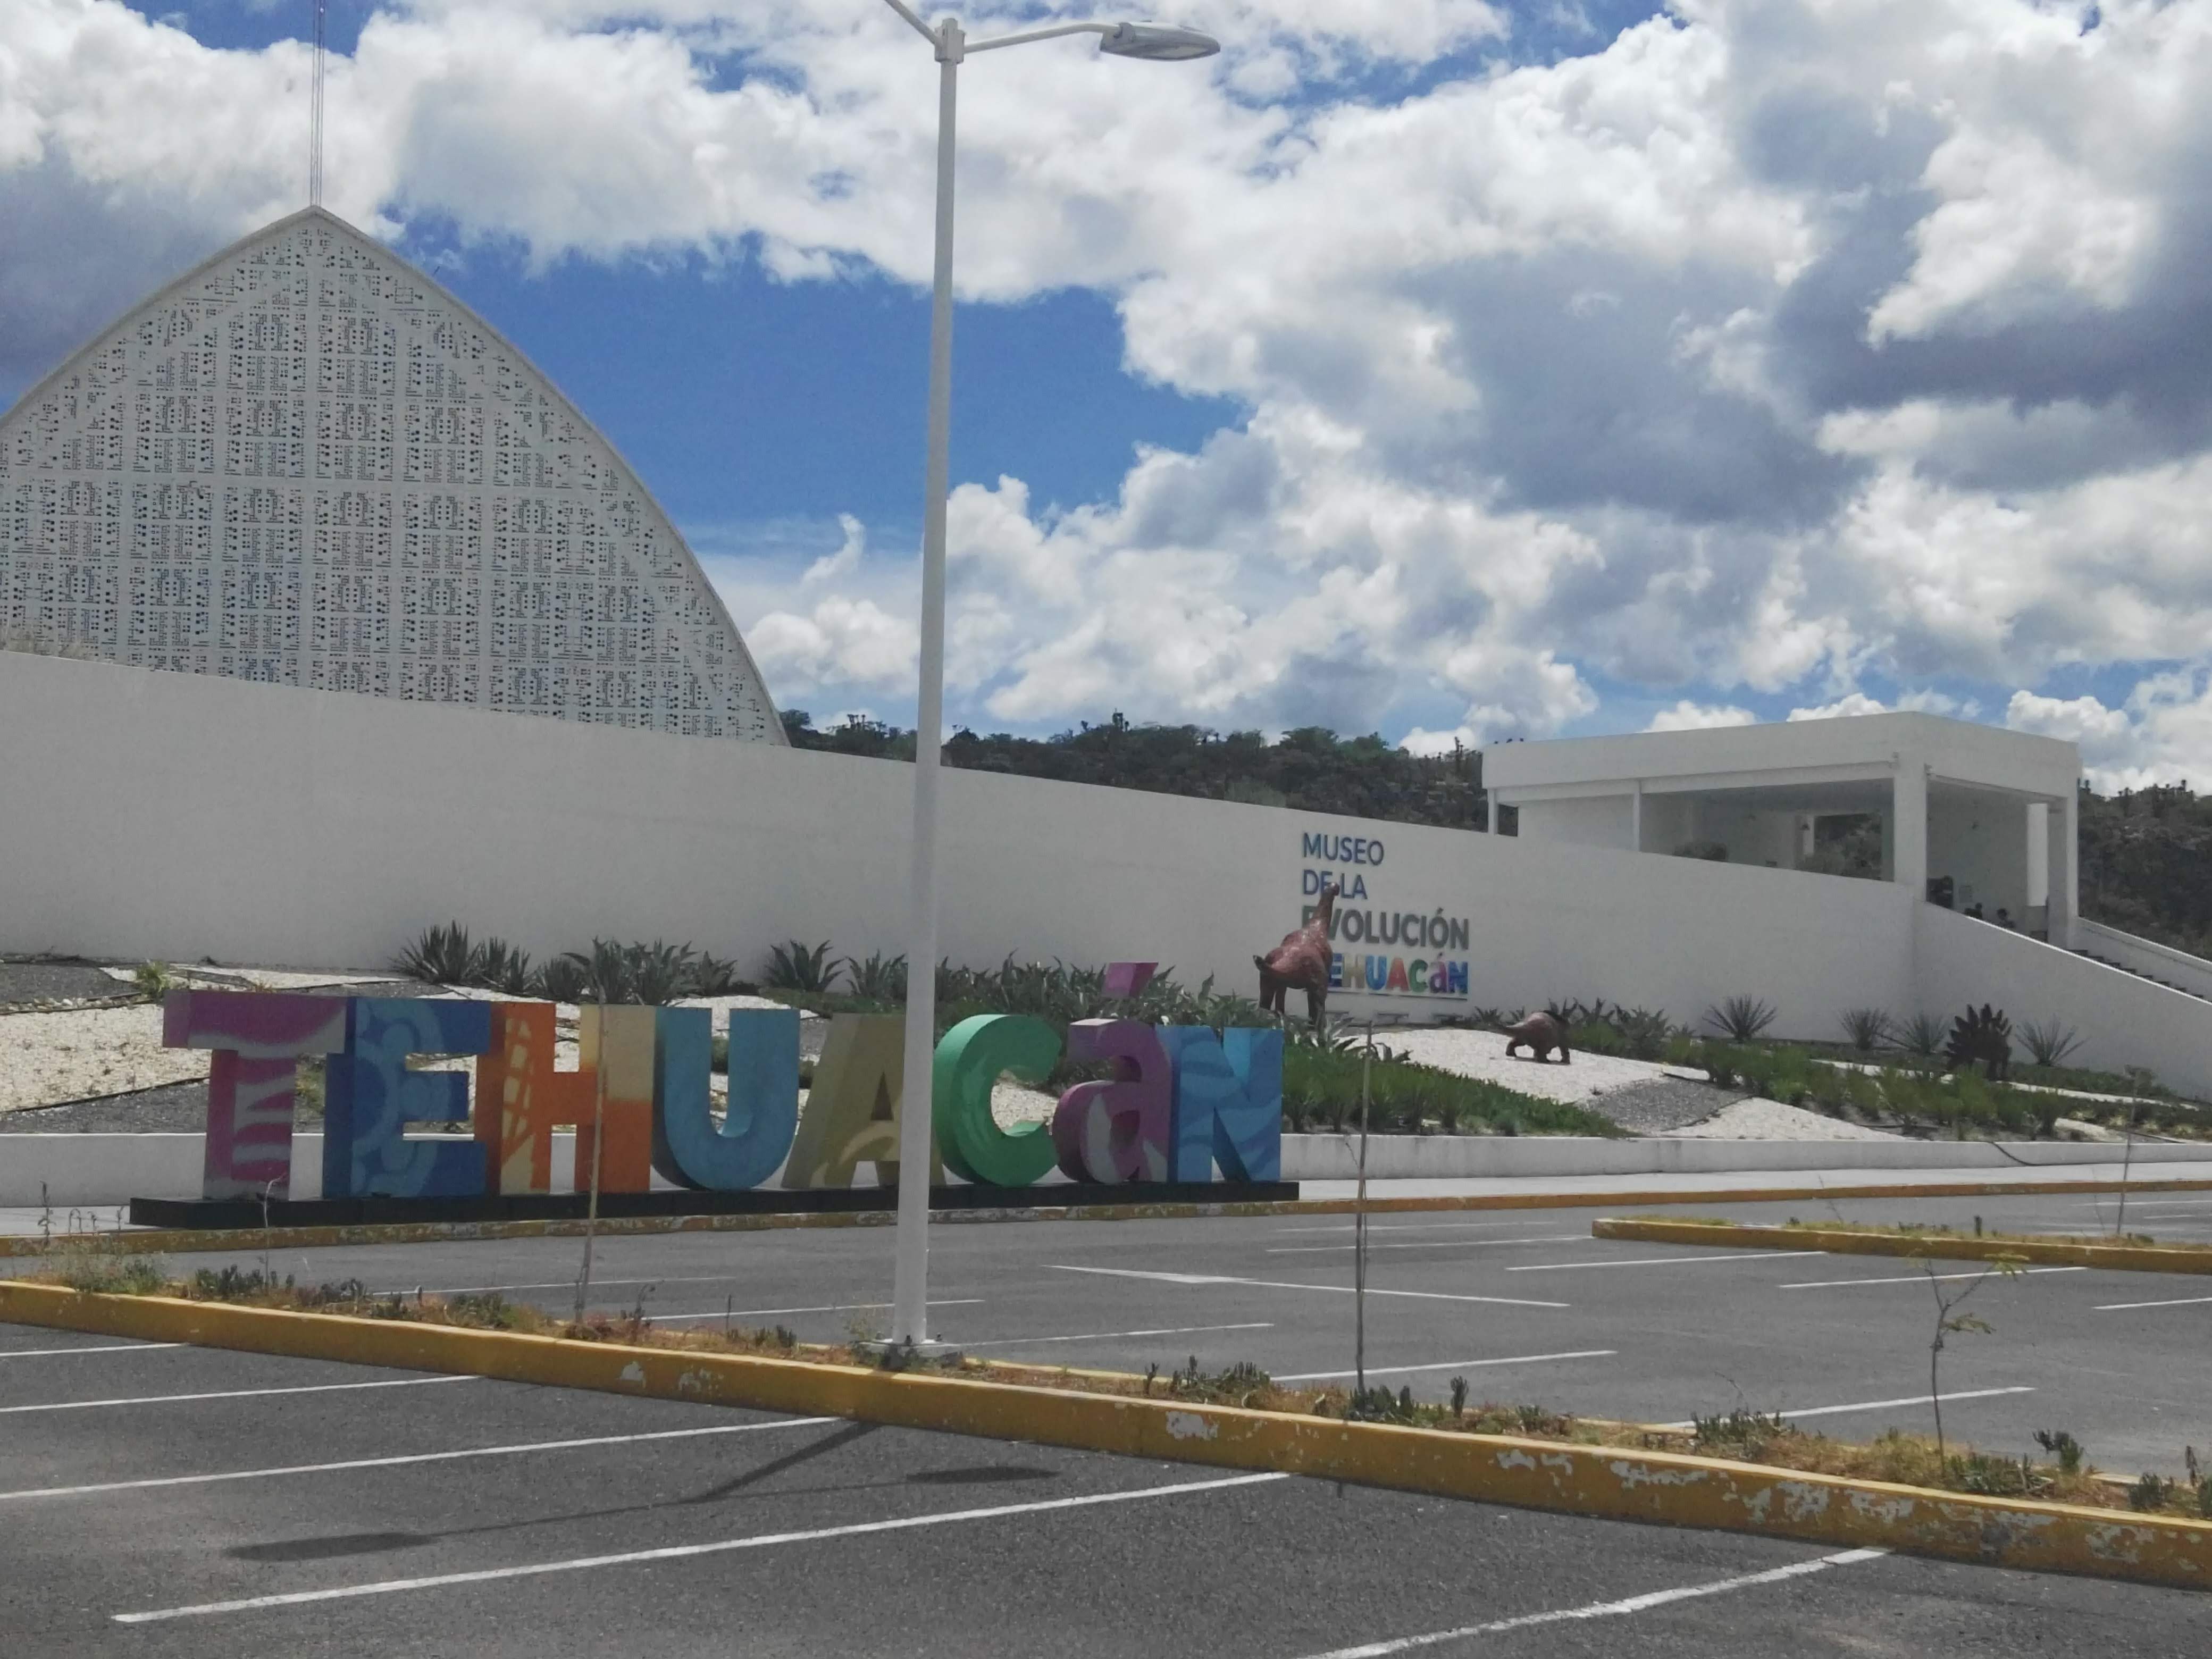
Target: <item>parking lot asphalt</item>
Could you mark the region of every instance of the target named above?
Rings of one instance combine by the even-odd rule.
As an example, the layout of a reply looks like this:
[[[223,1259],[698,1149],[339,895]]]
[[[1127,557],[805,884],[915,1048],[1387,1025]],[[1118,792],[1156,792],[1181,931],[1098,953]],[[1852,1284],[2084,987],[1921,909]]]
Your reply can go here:
[[[458,1655],[1125,1655],[1168,1651],[1294,1659],[1362,1653],[1667,1656],[2201,1654],[2212,1641],[2212,1600],[2197,1595],[1980,1570],[1767,1540],[1619,1523],[858,1425],[0,1328],[0,1651],[12,1656]]]
[[[1737,1539],[910,1431],[0,1327],[0,1654],[981,1654],[1196,1652],[1301,1658],[1343,1651],[1520,1654],[2199,1654],[2212,1650],[2212,1598]],[[1932,1290],[1911,1263],[1879,1258],[1712,1252],[1593,1240],[1585,1209],[1392,1215],[1372,1224],[1367,1356],[1372,1379],[1435,1397],[1463,1374],[1474,1395],[1659,1422],[1746,1404],[1844,1435],[1925,1426]],[[1349,1223],[1301,1218],[938,1225],[933,1231],[933,1325],[973,1352],[1127,1370],[1250,1359],[1283,1377],[1331,1376],[1353,1365]],[[2212,1285],[2182,1276],[2076,1272],[1985,1281],[1969,1302],[1996,1329],[1949,1339],[1942,1379],[1948,1432],[1994,1450],[2027,1451],[2034,1427],[2067,1428],[2106,1469],[2178,1468],[2184,1444],[2212,1448],[2212,1412],[2200,1374]],[[592,1302],[678,1325],[735,1320],[828,1340],[883,1328],[892,1236],[869,1229],[603,1238]],[[577,1240],[278,1252],[268,1265],[309,1281],[359,1276],[378,1289],[497,1289],[556,1310],[573,1303]],[[2112,1200],[2051,1194],[1973,1200],[1844,1201],[1818,1213],[2001,1227],[2110,1225]],[[2212,1235],[2212,1194],[2135,1197],[2128,1225],[2174,1239]],[[1706,1212],[1772,1221],[1778,1206],[1714,1205]]]

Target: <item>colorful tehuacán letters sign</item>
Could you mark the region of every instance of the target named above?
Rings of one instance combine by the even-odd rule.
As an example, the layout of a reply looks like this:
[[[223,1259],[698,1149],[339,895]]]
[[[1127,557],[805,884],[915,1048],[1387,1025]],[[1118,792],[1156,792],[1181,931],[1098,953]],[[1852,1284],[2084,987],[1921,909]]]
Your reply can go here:
[[[736,1009],[728,1013],[728,1108],[719,1123],[711,1112],[713,1016],[708,1009],[586,1006],[580,1010],[578,1071],[557,1071],[553,1005],[195,990],[171,993],[163,1009],[167,1045],[212,1049],[203,1195],[210,1199],[289,1196],[296,1071],[301,1059],[321,1056],[326,1067],[323,1188],[325,1198],[505,1196],[550,1191],[555,1131],[574,1127],[578,1188],[642,1193],[656,1174],[674,1185],[709,1191],[750,1190],[781,1170],[784,1188],[850,1187],[857,1164],[872,1162],[886,1185],[896,1180],[903,1066],[900,1017],[843,1014],[834,1018],[801,1114],[796,1009]],[[1001,1187],[1030,1186],[1056,1167],[1073,1180],[1111,1184],[1279,1180],[1283,1039],[1279,1030],[1152,1026],[1125,1018],[1077,1021],[1066,1031],[1068,1057],[1104,1065],[1109,1075],[1066,1090],[1049,1121],[1004,1128],[991,1113],[992,1088],[1002,1073],[1040,1083],[1062,1055],[1062,1037],[1051,1024],[1024,1016],[986,1014],[958,1024],[938,1044],[929,1085],[935,1156],[930,1175]],[[473,1137],[409,1134],[410,1125],[461,1121],[471,1117],[465,1073],[416,1069],[418,1058],[477,1056]],[[1141,986],[1146,964],[1117,964],[1124,981]]]

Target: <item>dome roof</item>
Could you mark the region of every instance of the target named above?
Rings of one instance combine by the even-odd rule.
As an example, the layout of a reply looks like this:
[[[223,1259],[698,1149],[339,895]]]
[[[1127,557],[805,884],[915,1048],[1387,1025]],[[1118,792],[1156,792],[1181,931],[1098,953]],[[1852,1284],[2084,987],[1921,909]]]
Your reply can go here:
[[[674,526],[612,447],[514,346],[433,280],[327,210],[313,207],[255,232],[136,308],[31,391],[0,422],[0,644],[24,641],[129,664],[711,737],[785,742],[773,702],[731,617]]]

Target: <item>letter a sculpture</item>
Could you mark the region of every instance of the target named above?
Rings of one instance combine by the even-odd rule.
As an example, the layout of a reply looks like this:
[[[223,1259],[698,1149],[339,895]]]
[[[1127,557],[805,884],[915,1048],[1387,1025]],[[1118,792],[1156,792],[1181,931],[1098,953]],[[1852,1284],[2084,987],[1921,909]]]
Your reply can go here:
[[[1310,1023],[1317,1030],[1323,1024],[1329,981],[1332,950],[1329,931],[1338,890],[1334,884],[1323,884],[1313,916],[1302,929],[1286,936],[1272,952],[1253,957],[1261,978],[1261,1005],[1267,1012],[1284,1014],[1287,990],[1295,988],[1304,990]]]

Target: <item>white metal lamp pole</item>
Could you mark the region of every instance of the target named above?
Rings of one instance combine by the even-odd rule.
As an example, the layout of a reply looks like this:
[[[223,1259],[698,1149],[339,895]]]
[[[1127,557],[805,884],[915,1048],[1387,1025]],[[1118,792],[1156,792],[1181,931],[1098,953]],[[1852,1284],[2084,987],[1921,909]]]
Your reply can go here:
[[[1097,33],[1102,53],[1156,61],[1196,59],[1218,52],[1218,42],[1195,31],[1147,24],[1091,22],[1060,25],[969,43],[958,21],[946,17],[933,29],[903,0],[885,2],[933,46],[940,70],[934,259],[911,875],[892,1342],[918,1345],[928,1342],[927,1310],[928,1188],[933,1143],[932,1102],[938,908],[935,882],[941,735],[951,394],[956,108],[958,66],[968,54],[1071,34]]]

